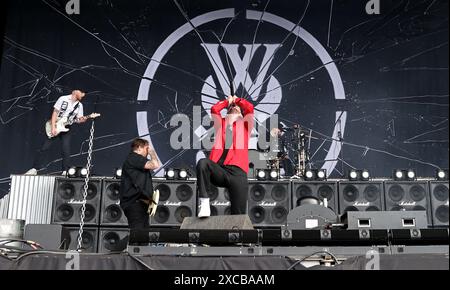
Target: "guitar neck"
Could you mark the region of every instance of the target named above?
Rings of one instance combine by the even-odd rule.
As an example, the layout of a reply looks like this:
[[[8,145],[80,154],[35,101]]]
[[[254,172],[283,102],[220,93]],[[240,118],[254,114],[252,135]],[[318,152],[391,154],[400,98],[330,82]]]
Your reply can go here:
[[[84,116],[84,118],[89,119],[95,119],[101,116],[99,115],[101,114],[94,113],[87,116]]]

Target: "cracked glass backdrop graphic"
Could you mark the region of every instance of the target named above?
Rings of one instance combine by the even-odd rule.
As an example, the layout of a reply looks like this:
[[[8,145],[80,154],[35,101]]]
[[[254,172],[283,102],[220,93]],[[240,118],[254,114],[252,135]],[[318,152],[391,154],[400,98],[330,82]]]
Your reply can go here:
[[[43,126],[57,98],[77,87],[89,93],[84,103],[86,113],[99,112],[103,117],[96,122],[94,172],[98,175],[111,175],[124,159],[134,138],[140,136],[150,138],[162,162],[168,167],[187,166],[193,168],[198,157],[208,153],[197,150],[171,150],[170,137],[174,130],[169,123],[173,114],[184,113],[192,119],[193,106],[201,106],[203,116],[208,114],[212,104],[229,93],[229,80],[237,89],[237,94],[253,101],[256,107],[256,121],[262,125],[271,114],[278,114],[280,120],[289,126],[299,124],[312,132],[310,151],[313,167],[329,169],[331,177],[341,177],[351,168],[367,168],[377,177],[390,176],[392,168],[415,168],[421,176],[433,176],[436,168],[448,168],[448,1],[382,1],[381,15],[366,15],[364,1],[342,1],[336,0],[302,1],[81,1],[81,14],[68,16],[65,12],[65,1],[11,1],[6,25],[1,64],[0,95],[0,196],[8,192],[9,174],[20,174],[31,168],[36,152],[44,140]],[[72,160],[74,165],[85,164],[89,125],[73,127]],[[55,144],[44,173],[55,173],[60,167],[60,146]],[[205,128],[191,127],[191,140],[202,138]]]

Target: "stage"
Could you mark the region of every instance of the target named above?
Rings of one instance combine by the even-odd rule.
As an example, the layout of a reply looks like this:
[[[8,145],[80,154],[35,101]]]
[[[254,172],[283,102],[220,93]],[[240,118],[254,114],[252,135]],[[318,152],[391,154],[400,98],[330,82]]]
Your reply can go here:
[[[337,265],[327,266],[317,264],[317,260],[306,266],[299,262],[298,258],[286,256],[193,256],[167,255],[133,255],[128,253],[106,254],[79,254],[79,265],[73,265],[74,252],[48,253],[43,253],[30,253],[17,260],[10,260],[0,255],[0,270],[165,270],[188,271],[272,271],[299,270],[449,270],[449,259],[448,254],[422,254],[380,255],[379,267],[373,268],[368,268],[368,260],[366,256],[357,256],[349,258]]]
[[[0,50],[0,270],[237,270],[273,271],[296,270],[449,270],[449,173],[448,0],[410,1],[256,0],[250,1],[158,0],[109,1],[55,0],[48,1],[2,0],[0,31],[3,40]],[[137,234],[128,228],[139,202],[141,223],[152,227]],[[156,200],[149,210],[144,204]],[[208,217],[203,223],[197,217]]]
[[[140,231],[129,231],[121,210],[112,215],[110,209],[118,209],[115,193],[120,180],[109,177],[93,177],[90,181],[90,198],[86,205],[91,207],[91,212],[85,221],[81,252],[65,252],[58,249],[76,250],[80,218],[76,213],[80,210],[80,191],[84,180],[49,176],[12,176],[10,194],[0,201],[1,218],[19,221],[24,233],[19,230],[17,238],[38,242],[42,247],[42,252],[30,248],[14,249],[10,253],[5,246],[1,256],[0,269],[9,270],[64,270],[68,267],[84,270],[257,270],[350,270],[439,269],[448,270],[449,238],[448,224],[440,224],[436,206],[446,203],[433,198],[439,188],[448,188],[448,182],[440,182],[433,180],[394,183],[390,180],[350,183],[346,180],[315,182],[281,180],[272,182],[250,181],[249,216],[216,216],[202,221],[192,217],[196,211],[195,180],[176,181],[155,179],[155,186],[167,192],[159,207],[161,211],[151,222],[152,228]],[[406,202],[419,186],[423,188],[426,195],[423,202],[426,211],[364,211],[332,216],[328,222],[323,223],[323,205],[296,205],[298,188],[320,191],[320,187],[332,188],[330,203],[337,210],[345,208],[346,198],[343,190],[350,186],[357,187],[362,192],[375,185],[379,186],[378,198],[381,209],[389,209],[389,186],[403,186]],[[220,213],[224,214],[229,203],[222,191],[211,204]],[[256,201],[251,192],[256,188],[267,193],[263,203]],[[285,207],[286,215],[283,220],[275,219],[276,208]],[[127,248],[118,246],[125,239],[129,240]],[[255,212],[264,213],[265,219],[257,219]],[[315,219],[316,227],[308,229],[307,225]],[[183,216],[179,210],[183,209],[189,215]]]

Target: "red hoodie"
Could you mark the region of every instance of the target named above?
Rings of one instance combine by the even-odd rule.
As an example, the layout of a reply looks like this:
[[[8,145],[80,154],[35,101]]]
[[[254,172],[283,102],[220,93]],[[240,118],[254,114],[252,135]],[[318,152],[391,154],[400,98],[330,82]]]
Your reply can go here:
[[[248,174],[249,168],[248,146],[250,135],[254,126],[254,106],[248,101],[239,97],[235,102],[236,105],[240,107],[244,118],[238,119],[233,125],[233,143],[224,162],[224,165],[228,165],[237,166]],[[219,102],[211,108],[211,114],[213,119],[216,132],[216,139],[210,155],[211,160],[216,163],[219,161],[225,148],[226,128],[226,119],[221,117],[221,110],[228,108],[229,102],[226,100]]]

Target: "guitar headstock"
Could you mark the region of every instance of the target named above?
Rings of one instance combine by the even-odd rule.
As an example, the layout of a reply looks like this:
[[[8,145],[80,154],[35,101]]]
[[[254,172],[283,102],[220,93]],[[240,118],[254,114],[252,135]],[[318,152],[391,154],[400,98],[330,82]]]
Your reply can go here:
[[[91,119],[95,119],[101,117],[101,114],[97,113],[93,113],[89,115],[88,118]]]

